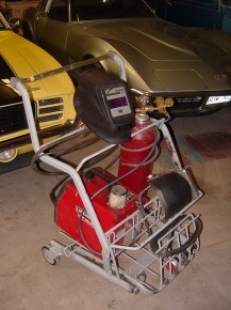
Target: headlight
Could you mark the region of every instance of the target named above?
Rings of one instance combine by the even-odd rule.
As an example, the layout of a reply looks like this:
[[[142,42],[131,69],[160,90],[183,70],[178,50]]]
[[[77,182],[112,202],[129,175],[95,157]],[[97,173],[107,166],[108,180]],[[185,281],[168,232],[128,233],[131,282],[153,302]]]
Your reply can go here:
[[[229,103],[231,100],[231,95],[226,95],[228,96],[211,96],[207,99],[206,104],[207,105],[214,105],[224,103]]]
[[[5,163],[7,163],[13,160],[14,160],[17,155],[17,150],[14,148],[9,148],[11,149],[6,149],[2,151],[0,151],[0,162]]]

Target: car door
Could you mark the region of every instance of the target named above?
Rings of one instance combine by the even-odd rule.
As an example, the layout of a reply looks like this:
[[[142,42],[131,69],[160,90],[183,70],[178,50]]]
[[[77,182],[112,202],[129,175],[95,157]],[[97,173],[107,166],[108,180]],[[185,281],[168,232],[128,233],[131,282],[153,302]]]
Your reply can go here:
[[[218,20],[219,0],[165,0],[165,19],[172,22],[185,26],[190,26],[216,28]]]
[[[66,63],[67,57],[65,54],[66,41],[67,37],[69,18],[69,10],[70,0],[48,0],[44,11],[37,12],[35,20],[35,34],[38,45],[39,45],[49,52],[52,55],[61,63]]]

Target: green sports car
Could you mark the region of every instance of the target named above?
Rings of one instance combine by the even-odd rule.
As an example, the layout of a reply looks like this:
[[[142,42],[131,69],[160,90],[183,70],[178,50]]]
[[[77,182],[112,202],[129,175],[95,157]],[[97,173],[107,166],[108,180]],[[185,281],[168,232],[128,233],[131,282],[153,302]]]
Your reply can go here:
[[[36,8],[29,8],[25,13],[22,23],[22,29],[25,36],[45,49],[64,65],[104,54],[109,50],[115,51],[123,58],[126,68],[129,87],[138,105],[144,101],[152,104],[157,96],[173,97],[175,104],[171,111],[176,115],[186,115],[201,114],[218,110],[231,104],[231,34],[215,30],[195,29],[188,29],[165,21],[157,17],[143,0],[42,0]],[[101,61],[100,65],[107,71],[116,73],[116,66]]]

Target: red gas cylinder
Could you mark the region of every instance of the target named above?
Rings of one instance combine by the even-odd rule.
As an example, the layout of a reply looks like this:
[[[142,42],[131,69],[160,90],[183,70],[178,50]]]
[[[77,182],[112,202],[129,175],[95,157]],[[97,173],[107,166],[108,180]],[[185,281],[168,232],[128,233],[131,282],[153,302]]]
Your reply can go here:
[[[129,187],[138,193],[144,189],[147,185],[147,176],[151,173],[152,161],[151,159],[153,154],[149,153],[152,152],[153,145],[155,142],[156,135],[155,134],[155,129],[152,127],[134,136],[127,142],[121,145],[121,150],[119,162],[118,175],[119,177],[127,173],[136,167],[143,160],[150,154],[150,155],[147,161],[136,170],[121,180],[124,185]],[[135,124],[132,133],[134,133],[150,124],[150,120],[148,114],[141,114],[137,113],[135,117]]]

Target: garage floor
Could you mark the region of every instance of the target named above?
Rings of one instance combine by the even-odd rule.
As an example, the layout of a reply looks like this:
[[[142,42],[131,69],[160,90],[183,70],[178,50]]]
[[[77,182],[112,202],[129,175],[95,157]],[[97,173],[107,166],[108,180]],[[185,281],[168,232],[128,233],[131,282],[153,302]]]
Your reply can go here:
[[[53,222],[54,212],[49,197],[50,190],[57,181],[58,177],[45,177],[36,173],[29,167],[5,174],[0,176],[0,188],[1,192],[0,201],[0,310],[70,310],[85,309],[89,310],[124,309],[186,310],[202,309],[207,310],[231,310],[231,180],[231,158],[222,158],[201,163],[193,163],[192,170],[200,189],[205,193],[201,200],[191,209],[193,213],[201,214],[204,226],[201,238],[201,248],[194,260],[164,291],[154,296],[136,295],[130,294],[84,267],[66,258],[62,258],[56,266],[49,265],[44,259],[40,251],[42,246],[48,244],[52,238],[57,239],[58,235],[58,229]],[[156,163],[154,169],[164,169]],[[179,126],[183,127],[181,119]]]

